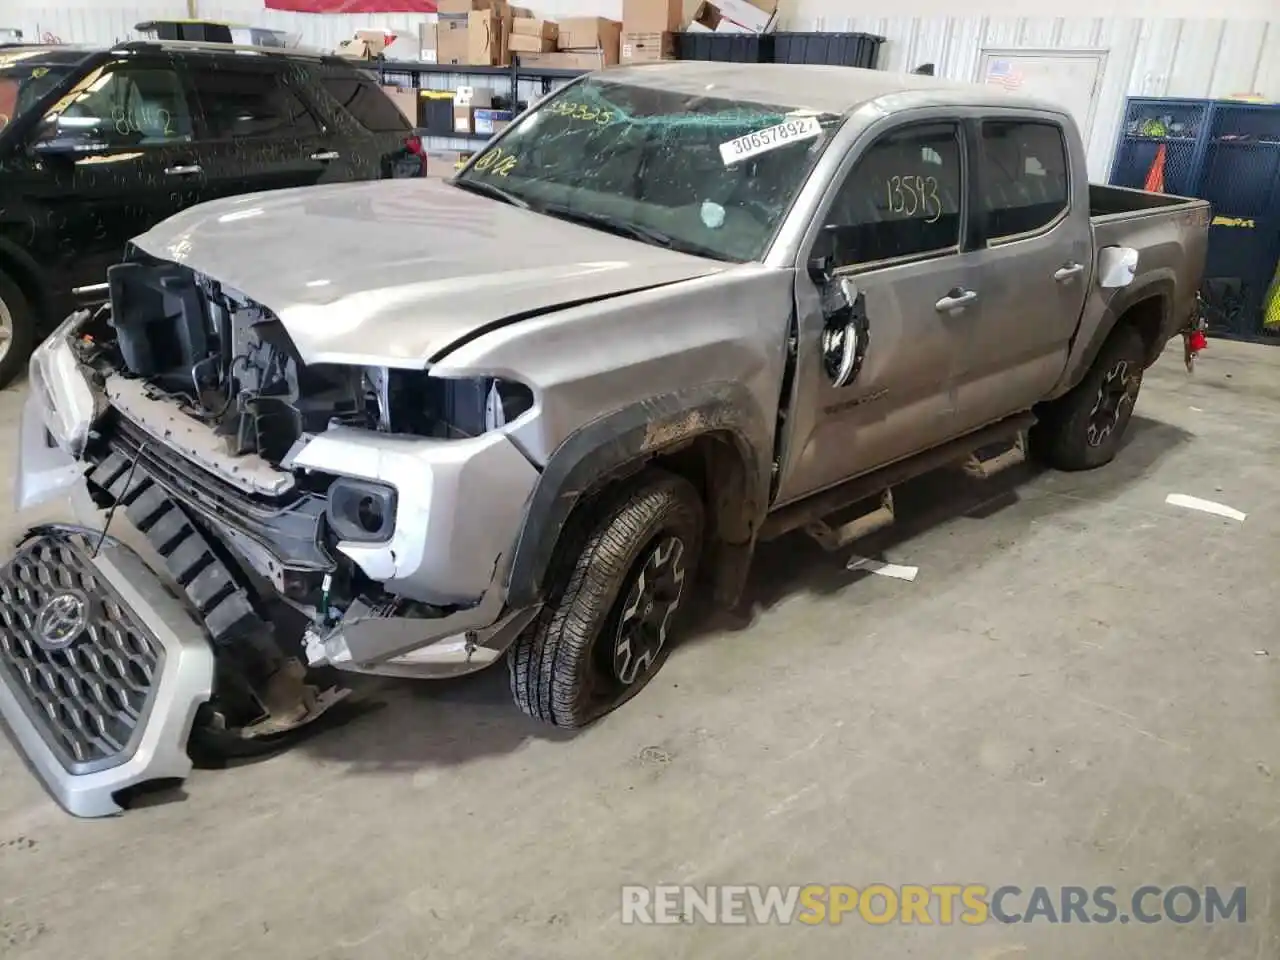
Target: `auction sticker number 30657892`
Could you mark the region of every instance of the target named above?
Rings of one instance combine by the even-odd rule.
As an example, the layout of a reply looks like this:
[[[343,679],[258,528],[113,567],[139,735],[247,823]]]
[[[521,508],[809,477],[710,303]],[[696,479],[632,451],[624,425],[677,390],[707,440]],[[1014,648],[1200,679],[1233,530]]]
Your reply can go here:
[[[725,166],[791,143],[817,137],[822,133],[821,124],[817,117],[808,116],[795,118],[776,125],[753,132],[720,144],[719,150]]]

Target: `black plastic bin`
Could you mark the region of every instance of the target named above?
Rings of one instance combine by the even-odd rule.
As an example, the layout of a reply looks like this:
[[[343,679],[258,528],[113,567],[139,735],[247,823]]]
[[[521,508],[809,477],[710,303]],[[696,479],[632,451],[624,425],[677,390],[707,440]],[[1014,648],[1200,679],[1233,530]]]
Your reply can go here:
[[[774,49],[773,62],[781,63],[842,65],[872,69],[876,69],[879,51],[886,38],[880,36],[861,33],[795,32],[779,32],[773,35]]]
[[[680,32],[674,34],[676,58],[680,60],[694,60],[751,63],[761,63],[774,62],[775,55],[774,35],[694,33]]]

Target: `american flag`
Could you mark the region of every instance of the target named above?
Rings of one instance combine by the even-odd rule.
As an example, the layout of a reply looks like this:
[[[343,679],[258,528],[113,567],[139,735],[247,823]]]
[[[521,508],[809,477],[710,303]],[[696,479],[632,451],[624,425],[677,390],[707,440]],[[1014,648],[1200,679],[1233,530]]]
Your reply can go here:
[[[1008,90],[1016,90],[1022,85],[1023,75],[1010,60],[997,59],[991,62],[989,66],[986,81],[987,83],[1001,86]]]

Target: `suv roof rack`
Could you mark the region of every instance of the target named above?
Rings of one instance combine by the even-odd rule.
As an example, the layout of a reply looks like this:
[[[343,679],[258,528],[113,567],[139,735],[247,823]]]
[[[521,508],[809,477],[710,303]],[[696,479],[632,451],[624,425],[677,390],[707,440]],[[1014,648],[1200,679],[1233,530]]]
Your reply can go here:
[[[130,51],[153,50],[173,52],[187,51],[221,53],[234,53],[294,58],[323,59],[334,56],[323,51],[304,48],[238,44],[231,44],[212,41],[190,41],[135,39],[111,46],[112,51]]]

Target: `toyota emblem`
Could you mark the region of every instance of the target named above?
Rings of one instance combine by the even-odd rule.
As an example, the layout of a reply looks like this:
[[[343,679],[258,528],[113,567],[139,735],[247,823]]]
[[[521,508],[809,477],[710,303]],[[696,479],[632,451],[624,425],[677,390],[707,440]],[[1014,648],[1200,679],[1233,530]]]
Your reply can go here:
[[[68,647],[81,636],[88,624],[88,605],[86,600],[77,593],[66,592],[53,595],[41,608],[35,623],[36,640],[48,650],[58,650]]]

